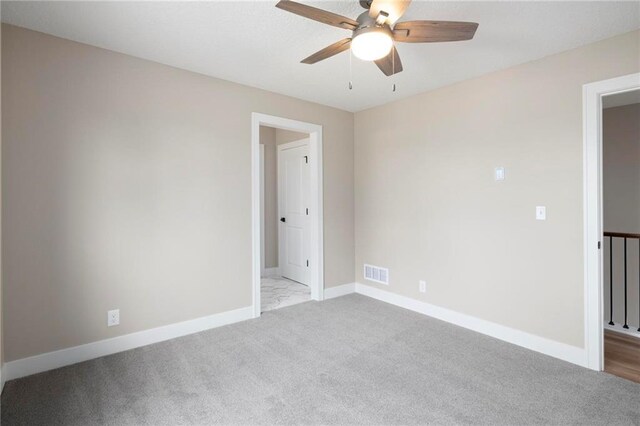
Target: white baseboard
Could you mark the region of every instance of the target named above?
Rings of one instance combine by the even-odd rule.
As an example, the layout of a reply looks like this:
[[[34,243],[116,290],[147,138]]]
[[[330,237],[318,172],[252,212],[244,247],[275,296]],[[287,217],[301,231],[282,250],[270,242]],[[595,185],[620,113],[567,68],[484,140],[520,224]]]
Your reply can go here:
[[[0,396],[2,392],[4,387],[5,381],[4,368],[4,364],[0,365]]]
[[[238,322],[253,318],[253,311],[251,306],[247,307],[173,324],[116,337],[56,351],[42,354],[5,363],[2,375],[3,380],[11,380],[65,366],[163,341]]]
[[[250,306],[235,310],[108,339],[5,363],[0,370],[0,393],[5,381],[11,380],[92,359],[183,336],[253,318],[253,310]],[[586,366],[587,358],[585,349],[554,341],[488,321],[433,305],[360,283],[351,283],[324,289],[324,300],[355,293],[366,296],[429,316],[535,351],[582,366]],[[615,331],[624,330],[620,328]]]
[[[355,283],[349,283],[343,285],[327,288],[324,291],[324,298],[325,300],[334,298],[354,293],[356,285]]]
[[[383,290],[365,284],[355,283],[355,292],[360,294],[401,307],[453,324],[538,352],[550,356],[581,366],[587,367],[587,354],[585,349],[558,342],[488,321],[420,301]]]
[[[619,333],[631,336],[640,339],[640,331],[638,331],[637,327],[633,326],[628,326],[631,328],[627,329],[624,329],[621,324],[616,324],[612,326],[605,322],[604,324],[604,328]]]
[[[275,267],[271,268],[266,268],[262,270],[261,275],[263,277],[280,276],[280,268],[278,267]]]

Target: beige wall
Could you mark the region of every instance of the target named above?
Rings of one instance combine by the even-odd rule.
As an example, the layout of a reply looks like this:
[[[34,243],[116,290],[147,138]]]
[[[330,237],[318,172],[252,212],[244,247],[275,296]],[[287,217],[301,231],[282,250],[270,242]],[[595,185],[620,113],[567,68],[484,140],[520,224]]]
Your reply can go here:
[[[369,285],[582,348],[583,328],[582,117],[582,84],[639,71],[640,67],[640,31],[614,38],[355,114],[356,280],[363,283],[362,268],[363,262],[390,268],[390,286]],[[547,221],[535,221],[536,205],[547,205]],[[498,165],[506,168],[506,181],[494,182],[493,171]],[[418,293],[419,279],[427,280],[427,294]]]
[[[353,114],[343,111],[236,84],[4,24],[2,58],[3,149],[2,176],[5,302],[5,353],[7,361],[251,305],[251,113],[255,111],[323,125],[324,154],[325,287],[354,282],[353,203]],[[121,326],[107,328],[105,312],[118,307],[121,312]]]
[[[276,129],[276,139],[278,145],[285,143],[296,141],[309,137],[309,135],[305,133],[290,131],[282,129]]]
[[[603,113],[603,191],[604,229],[611,232],[640,233],[640,103],[626,106],[605,109]],[[638,323],[639,259],[637,240],[627,240],[628,324],[636,330],[640,327]],[[614,238],[614,284],[613,288],[614,302],[614,323],[624,325],[624,240]],[[610,320],[609,290],[609,240],[605,238],[604,256],[605,270],[604,313],[606,321]]]
[[[265,228],[264,232],[265,242],[265,268],[273,268],[278,266],[278,241],[277,208],[277,160],[276,137],[276,129],[265,126],[260,126],[260,143],[264,145],[264,175],[265,179],[264,190],[264,198]]]
[[[615,232],[640,233],[640,103],[620,107],[608,108],[603,111],[603,178],[604,224],[605,230]]]
[[[639,71],[639,31],[355,114],[350,113],[243,86],[3,24],[2,51],[3,156],[2,169],[4,296],[3,314],[6,361],[250,305],[251,301],[250,166],[250,113],[256,111],[324,125],[325,287],[362,280],[363,262],[391,267],[391,284],[381,288],[569,344],[583,346],[581,85],[590,82]],[[104,313],[113,307],[121,310],[121,326],[107,329]],[[507,180],[496,184],[492,175],[494,166],[506,166]],[[534,206],[547,205],[548,221],[534,221]],[[427,294],[418,293],[418,279],[427,280]]]
[[[277,171],[277,145],[307,138],[309,134],[273,128],[266,126],[261,126],[261,141],[265,146],[265,257],[266,268],[273,268],[278,267],[278,236],[279,220],[278,216]]]

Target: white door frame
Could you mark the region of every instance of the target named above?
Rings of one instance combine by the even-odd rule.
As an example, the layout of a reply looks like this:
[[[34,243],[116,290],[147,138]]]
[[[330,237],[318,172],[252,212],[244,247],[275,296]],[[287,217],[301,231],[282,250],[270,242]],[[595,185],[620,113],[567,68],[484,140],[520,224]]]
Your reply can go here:
[[[584,264],[585,285],[584,289],[585,319],[585,331],[586,367],[599,371],[604,370],[603,312],[603,255],[597,244],[604,246],[603,235],[602,176],[602,97],[608,95],[640,89],[640,73],[619,77],[583,85],[583,180]]]
[[[252,198],[252,250],[253,318],[260,317],[261,309],[260,301],[261,261],[261,249],[260,238],[261,232],[260,209],[260,184],[259,131],[261,125],[287,130],[309,134],[310,190],[310,220],[311,224],[310,241],[310,281],[311,299],[319,301],[323,300],[324,287],[323,266],[323,189],[322,144],[323,138],[321,125],[253,112],[251,130]]]

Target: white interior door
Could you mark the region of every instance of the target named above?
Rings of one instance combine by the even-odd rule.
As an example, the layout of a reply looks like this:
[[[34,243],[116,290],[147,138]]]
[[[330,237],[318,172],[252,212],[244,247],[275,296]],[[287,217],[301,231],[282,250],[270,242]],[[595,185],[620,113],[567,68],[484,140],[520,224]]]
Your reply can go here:
[[[278,195],[279,225],[279,268],[282,276],[309,286],[310,223],[308,210],[310,197],[309,150],[309,139],[304,139],[299,141],[278,145]]]

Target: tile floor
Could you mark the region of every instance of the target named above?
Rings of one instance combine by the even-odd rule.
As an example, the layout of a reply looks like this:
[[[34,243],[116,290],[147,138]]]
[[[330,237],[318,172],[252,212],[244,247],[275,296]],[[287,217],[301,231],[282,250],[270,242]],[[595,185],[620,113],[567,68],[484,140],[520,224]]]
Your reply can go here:
[[[291,280],[278,276],[264,277],[261,280],[261,308],[262,312],[268,311],[300,303],[311,300],[309,287]]]

